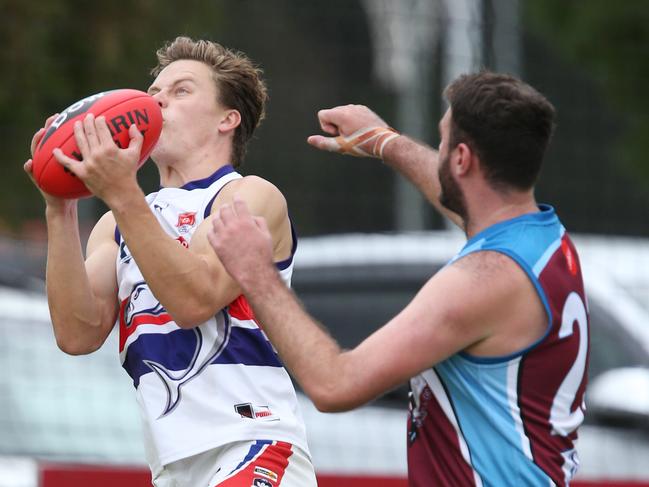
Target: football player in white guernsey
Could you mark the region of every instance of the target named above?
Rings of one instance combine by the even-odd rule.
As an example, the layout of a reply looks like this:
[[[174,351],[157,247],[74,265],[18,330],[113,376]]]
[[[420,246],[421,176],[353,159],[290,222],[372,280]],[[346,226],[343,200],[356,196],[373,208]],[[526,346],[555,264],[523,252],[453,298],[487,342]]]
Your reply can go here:
[[[48,234],[47,293],[57,345],[67,354],[88,354],[100,348],[115,325],[119,328],[119,357],[134,384],[144,426],[145,448],[155,487],[236,487],[265,486],[300,487],[317,485],[306,441],[305,430],[290,378],[252,313],[237,282],[230,277],[208,243],[207,236],[215,210],[232,200],[234,194],[246,201],[252,212],[269,222],[274,261],[286,284],[290,283],[296,241],[282,193],[269,182],[257,176],[241,176],[235,170],[244,157],[246,145],[264,115],[267,94],[260,70],[242,53],[229,50],[214,42],[179,37],[157,51],[158,64],[151,73],[156,77],[147,92],[160,104],[163,118],[162,134],[151,156],[160,173],[160,191],[145,196],[135,176],[143,136],[133,127],[129,128],[130,144],[126,149],[115,146],[105,119],[89,115],[75,126],[75,137],[83,157],[80,162],[55,150],[56,160],[81,179],[110,209],[93,228],[83,257],[76,200],[60,199],[44,193]],[[52,121],[52,116],[32,139],[32,151]],[[31,176],[31,160],[24,165]]]
[[[577,253],[552,207],[535,203],[534,186],[553,128],[554,107],[532,87],[510,76],[484,72],[459,77],[445,91],[450,106],[439,124],[441,141],[438,151],[396,132],[365,106],[348,105],[318,112],[322,129],[331,137],[313,136],[307,141],[319,149],[381,158],[408,178],[437,208],[465,231],[468,242],[444,268],[433,276],[399,314],[352,350],[344,350],[306,313],[273,268],[270,229],[262,217],[253,216],[243,198],[220,208],[208,238],[227,270],[236,278],[283,360],[318,408],[327,412],[354,409],[411,378],[411,410],[408,433],[408,469],[410,486],[563,486],[569,483],[579,465],[573,442],[582,419],[588,355],[588,313]]]

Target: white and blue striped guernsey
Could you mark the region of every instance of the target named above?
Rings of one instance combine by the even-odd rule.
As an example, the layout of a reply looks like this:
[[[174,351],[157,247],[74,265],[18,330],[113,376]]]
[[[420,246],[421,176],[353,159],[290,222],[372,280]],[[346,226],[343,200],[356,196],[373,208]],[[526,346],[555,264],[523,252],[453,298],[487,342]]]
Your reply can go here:
[[[120,335],[119,353],[123,367],[133,380],[144,426],[146,456],[154,476],[167,464],[232,442],[263,439],[286,442],[297,446],[308,453],[305,430],[292,383],[277,354],[256,321],[245,299],[241,296],[206,322],[192,329],[181,329],[151,292],[118,230],[115,235],[121,249],[117,260],[118,294],[121,305],[118,320]],[[181,245],[189,248],[194,231],[209,214],[216,195],[228,182],[242,177],[230,165],[222,167],[208,178],[188,183],[180,188],[164,188],[147,196],[147,202],[164,230]],[[290,284],[297,241],[294,233],[291,257],[277,265],[283,280]]]

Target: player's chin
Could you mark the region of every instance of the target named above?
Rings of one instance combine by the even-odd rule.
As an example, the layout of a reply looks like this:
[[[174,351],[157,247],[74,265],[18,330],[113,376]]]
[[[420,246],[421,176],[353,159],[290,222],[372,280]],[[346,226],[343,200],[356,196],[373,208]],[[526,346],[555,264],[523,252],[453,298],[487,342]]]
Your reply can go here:
[[[177,155],[178,150],[174,150],[174,145],[167,140],[163,140],[162,136],[156,145],[151,152],[149,157],[158,165],[166,165],[171,164],[180,157],[178,153]]]

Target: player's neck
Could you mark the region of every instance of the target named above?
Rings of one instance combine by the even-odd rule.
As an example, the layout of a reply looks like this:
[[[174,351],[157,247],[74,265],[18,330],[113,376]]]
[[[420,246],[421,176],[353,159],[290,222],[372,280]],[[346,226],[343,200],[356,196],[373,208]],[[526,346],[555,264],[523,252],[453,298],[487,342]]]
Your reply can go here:
[[[181,187],[189,182],[207,178],[220,168],[231,163],[229,153],[225,154],[215,153],[211,151],[202,154],[198,151],[186,157],[181,159],[162,161],[155,161],[160,174],[160,185],[163,187]]]
[[[484,195],[480,198],[474,198],[468,202],[469,206],[469,217],[465,227],[466,234],[469,239],[487,228],[500,222],[512,219],[525,214],[534,213],[539,211],[534,195],[532,190],[524,192],[512,192],[505,194],[493,192]]]

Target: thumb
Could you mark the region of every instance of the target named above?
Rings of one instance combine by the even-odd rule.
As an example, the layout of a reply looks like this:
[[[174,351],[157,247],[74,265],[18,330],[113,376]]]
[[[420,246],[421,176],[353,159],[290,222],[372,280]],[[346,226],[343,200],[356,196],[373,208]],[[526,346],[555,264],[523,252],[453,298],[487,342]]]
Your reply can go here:
[[[340,146],[336,139],[332,137],[326,137],[319,135],[315,135],[308,137],[307,142],[311,145],[319,149],[331,152],[336,152],[340,150]]]

